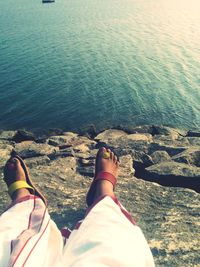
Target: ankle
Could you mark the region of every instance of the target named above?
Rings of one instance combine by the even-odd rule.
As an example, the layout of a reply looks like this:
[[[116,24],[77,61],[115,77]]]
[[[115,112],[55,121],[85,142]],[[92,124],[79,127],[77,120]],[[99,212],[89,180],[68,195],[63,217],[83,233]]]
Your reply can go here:
[[[26,188],[22,188],[17,190],[12,194],[12,197],[11,197],[13,201],[15,201],[23,197],[31,195],[30,191]]]
[[[105,195],[107,195],[114,196],[113,187],[112,183],[106,180],[99,180],[96,185],[96,189],[95,198]]]

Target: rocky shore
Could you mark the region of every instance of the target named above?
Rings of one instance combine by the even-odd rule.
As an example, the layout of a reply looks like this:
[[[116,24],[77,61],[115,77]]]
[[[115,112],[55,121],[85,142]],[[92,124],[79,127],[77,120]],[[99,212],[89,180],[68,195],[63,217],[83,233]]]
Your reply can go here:
[[[31,176],[45,194],[49,202],[49,210],[53,218],[60,227],[67,226],[72,228],[76,221],[83,217],[86,206],[85,201],[85,196],[94,174],[95,155],[99,147],[107,146],[114,150],[120,161],[120,171],[116,193],[123,205],[130,211],[147,238],[155,259],[156,266],[171,267],[196,267],[200,266],[200,171],[200,131],[184,131],[167,127],[150,125],[137,127],[118,127],[118,129],[109,129],[97,134],[94,129],[80,134],[58,130],[52,130],[47,133],[35,132],[30,132],[22,130],[16,131],[0,131],[0,166],[1,170],[0,191],[0,209],[2,213],[10,201],[7,193],[7,189],[2,180],[3,176],[3,167],[13,151],[17,152],[24,159],[30,170]]]

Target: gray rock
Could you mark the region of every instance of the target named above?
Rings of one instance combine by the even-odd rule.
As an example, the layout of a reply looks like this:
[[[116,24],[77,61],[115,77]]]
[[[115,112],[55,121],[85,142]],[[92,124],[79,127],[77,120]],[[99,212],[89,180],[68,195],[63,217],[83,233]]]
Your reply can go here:
[[[200,138],[198,137],[188,137],[187,140],[191,146],[200,146]]]
[[[75,157],[75,153],[72,147],[68,147],[70,148],[61,149],[57,151],[56,150],[55,157],[66,157],[70,156],[71,157]]]
[[[133,160],[131,155],[126,155],[121,157],[120,156],[119,162],[120,160],[120,167],[119,174],[122,178],[124,176],[126,177],[133,176],[135,173],[135,169],[133,167]]]
[[[40,165],[45,166],[49,164],[50,162],[50,158],[47,156],[37,156],[39,157],[34,157],[25,159],[25,162],[28,167],[32,168]]]
[[[178,129],[171,128],[166,126],[163,126],[153,125],[153,133],[151,134],[156,135],[168,135],[172,137],[174,139],[179,138],[177,137],[181,135],[185,136],[186,135],[186,131]]]
[[[190,144],[187,138],[179,136],[174,136],[176,137],[169,135],[155,135],[153,138],[153,143],[158,143],[160,145],[172,146],[177,147],[186,147],[190,146]]]
[[[0,143],[0,168],[1,170],[4,166],[6,162],[10,157],[11,153],[13,149],[13,146],[12,146],[8,144]]]
[[[127,135],[125,139],[127,139],[129,142],[129,140],[133,142],[144,142],[151,143],[152,141],[152,136],[149,134],[139,134],[135,133],[137,134],[131,134]]]
[[[71,146],[72,142],[78,135],[74,133],[70,132],[66,132],[65,135],[59,136],[54,136],[50,137],[47,141],[48,144],[56,146]]]
[[[182,152],[188,148],[190,146],[184,147],[177,147],[166,145],[164,145],[156,143],[151,143],[148,147],[148,153],[151,155],[153,152],[158,151],[165,151],[171,156],[173,156]]]
[[[177,155],[172,157],[173,160],[177,162],[189,164],[194,165],[198,167],[200,167],[200,147],[190,147],[190,148],[181,153]]]
[[[50,155],[54,155],[59,149],[59,148],[46,144],[38,144],[32,141],[24,141],[24,142],[16,144],[14,151],[18,154],[23,158],[27,158],[39,156]]]
[[[109,140],[113,140],[112,141],[117,139],[117,141],[120,137],[124,137],[127,136],[127,132],[126,134],[124,131],[112,129],[108,129],[110,130],[106,130],[96,136],[95,139],[96,141],[100,141],[103,142],[108,143]]]
[[[167,152],[165,151],[155,151],[155,152],[151,154],[151,157],[154,164],[155,164],[163,162],[170,161],[171,159],[171,158]]]
[[[0,139],[12,140],[16,134],[18,132],[16,131],[1,131],[0,134]]]
[[[78,161],[79,163],[77,167],[77,172],[83,175],[91,177],[94,177],[95,172],[94,167],[95,159],[88,159],[80,158]]]
[[[129,126],[125,125],[122,125],[118,126],[118,129],[122,130],[129,134],[139,133],[143,134],[141,133],[146,133],[144,134],[148,133],[152,135],[154,131],[154,127],[153,125],[149,125],[135,126],[127,125]]]
[[[26,130],[18,130],[16,134],[13,138],[14,141],[18,143],[18,142],[27,141],[31,141],[29,140],[35,141],[36,139],[35,135],[33,133]]]
[[[174,162],[170,161],[171,162],[164,162],[157,164],[151,166],[145,169],[151,174],[160,175],[166,175],[182,177],[195,177],[200,178],[200,168],[194,167],[187,164]]]
[[[151,166],[145,169],[146,173],[146,179],[148,179],[152,181],[158,182],[163,185],[172,186],[186,187],[194,189],[197,191],[200,191],[200,168],[188,165],[188,164],[174,162],[170,161],[171,162],[164,162],[157,164]]]
[[[95,138],[95,139],[100,141],[101,146],[106,146],[114,150],[115,151],[120,150],[121,152],[127,150],[136,150],[146,152],[148,151],[148,146],[152,139],[152,136],[149,134],[132,134],[128,135],[128,134],[122,131],[116,130],[107,130],[102,133]]]
[[[131,154],[134,161],[135,162],[140,163],[147,167],[148,166],[152,165],[153,163],[152,159],[151,158],[148,154],[145,153],[140,150],[141,151],[137,150],[131,150],[130,154]]]

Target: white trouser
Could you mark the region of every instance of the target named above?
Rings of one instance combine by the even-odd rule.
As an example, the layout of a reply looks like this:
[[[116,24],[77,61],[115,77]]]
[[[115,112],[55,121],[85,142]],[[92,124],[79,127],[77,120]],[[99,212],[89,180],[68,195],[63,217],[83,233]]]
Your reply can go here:
[[[68,230],[59,231],[55,223],[51,220],[47,210],[41,199],[37,197],[32,196],[21,199],[4,212],[0,217],[0,267],[20,267],[24,266],[33,267],[37,266],[46,267],[109,267],[154,267],[153,257],[143,234],[139,227],[135,225],[129,214],[122,206],[117,199],[106,196],[98,200],[87,212],[86,216],[82,222],[79,222],[70,235]]]

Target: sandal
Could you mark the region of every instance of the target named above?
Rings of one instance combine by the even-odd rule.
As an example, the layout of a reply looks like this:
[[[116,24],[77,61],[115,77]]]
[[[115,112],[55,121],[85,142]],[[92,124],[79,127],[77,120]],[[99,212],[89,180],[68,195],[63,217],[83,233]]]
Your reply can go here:
[[[26,181],[16,181],[12,183],[8,186],[8,192],[11,197],[15,191],[22,188],[27,188],[30,192],[36,196],[38,196],[44,203],[47,207],[47,201],[43,194],[39,191],[33,183],[30,177],[27,167],[25,163],[21,157],[17,155],[15,155],[10,158],[17,158],[19,160],[22,167],[24,171],[26,179]],[[4,175],[5,177],[5,174]],[[5,181],[5,178],[4,179]]]

